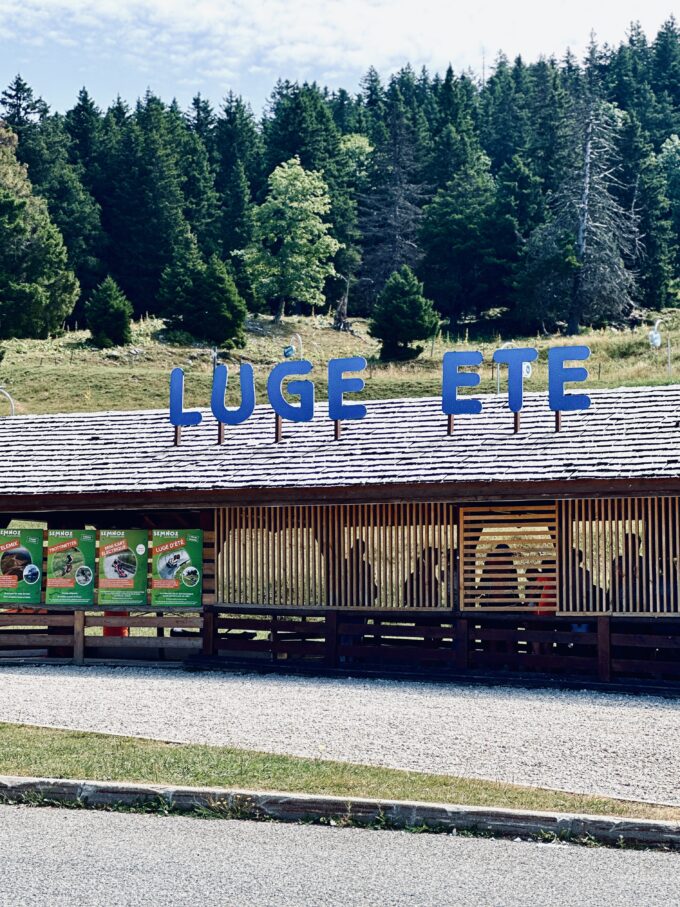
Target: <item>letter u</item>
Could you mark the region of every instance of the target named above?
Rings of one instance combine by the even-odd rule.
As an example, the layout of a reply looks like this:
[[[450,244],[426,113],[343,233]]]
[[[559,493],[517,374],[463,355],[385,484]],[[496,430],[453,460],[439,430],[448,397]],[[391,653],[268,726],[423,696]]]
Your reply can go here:
[[[235,409],[227,408],[225,404],[225,397],[228,380],[228,367],[223,364],[216,365],[213,376],[211,400],[211,410],[217,421],[228,425],[237,425],[247,420],[253,413],[255,405],[255,387],[253,367],[248,363],[241,363],[239,376],[241,396],[241,405]]]

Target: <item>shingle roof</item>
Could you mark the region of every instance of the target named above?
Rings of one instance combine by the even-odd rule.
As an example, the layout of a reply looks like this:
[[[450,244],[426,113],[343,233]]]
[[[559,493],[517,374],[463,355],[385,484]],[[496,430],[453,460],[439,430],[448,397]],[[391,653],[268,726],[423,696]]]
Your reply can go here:
[[[191,491],[234,491],[240,489],[310,489],[424,483],[516,483],[663,479],[680,481],[680,386],[591,391],[591,410],[564,414],[562,432],[556,433],[546,394],[526,394],[520,433],[515,435],[505,396],[481,396],[485,408],[481,415],[456,417],[454,434],[449,436],[439,397],[367,402],[368,414],[363,421],[343,423],[342,440],[333,441],[333,423],[327,418],[325,403],[318,403],[314,422],[303,424],[284,423],[284,441],[274,444],[274,414],[268,406],[259,406],[250,420],[237,427],[227,427],[225,445],[217,446],[217,424],[208,411],[201,426],[183,429],[181,446],[174,446],[167,410],[31,416],[0,419],[0,496]]]

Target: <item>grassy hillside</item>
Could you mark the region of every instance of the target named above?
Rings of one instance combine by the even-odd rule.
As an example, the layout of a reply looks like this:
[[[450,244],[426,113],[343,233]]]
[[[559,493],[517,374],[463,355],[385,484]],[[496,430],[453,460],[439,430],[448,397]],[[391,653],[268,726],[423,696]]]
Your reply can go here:
[[[101,351],[89,346],[87,331],[69,332],[54,341],[14,340],[4,343],[6,355],[0,366],[0,382],[12,393],[19,413],[67,412],[167,407],[169,370],[182,365],[187,375],[186,389],[188,405],[208,405],[212,370],[211,348],[200,343],[170,344],[159,321],[147,320],[135,325],[131,347]],[[289,318],[281,325],[274,325],[269,318],[250,322],[247,345],[224,360],[236,364],[243,360],[255,366],[259,402],[265,402],[265,383],[270,367],[283,358],[283,348],[299,333],[303,355],[316,365],[317,398],[325,398],[325,362],[335,356],[364,355],[369,361],[364,398],[368,399],[439,394],[441,387],[441,360],[446,349],[480,349],[484,355],[481,391],[496,390],[490,356],[502,341],[469,342],[465,336],[439,336],[434,343],[429,342],[420,358],[413,363],[384,365],[378,361],[378,344],[368,336],[366,321],[354,320],[354,334],[339,334],[331,328],[329,319],[320,316],[315,318]],[[651,324],[624,331],[609,329],[584,333],[578,339],[555,336],[516,338],[516,345],[537,346],[542,353],[526,389],[546,390],[546,351],[549,346],[579,342],[591,346],[589,388],[672,383],[680,380],[680,311],[667,310],[661,327],[663,349],[652,352],[647,337]],[[671,337],[671,375],[668,371],[666,340]],[[7,413],[7,403],[0,399],[0,415]]]

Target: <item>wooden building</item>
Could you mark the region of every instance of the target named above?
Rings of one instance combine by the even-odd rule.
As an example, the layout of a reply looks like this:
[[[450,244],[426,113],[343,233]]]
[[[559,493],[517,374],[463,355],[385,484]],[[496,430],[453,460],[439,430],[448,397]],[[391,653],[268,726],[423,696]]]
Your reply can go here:
[[[481,415],[456,417],[451,435],[438,398],[372,402],[363,421],[343,423],[340,439],[322,411],[309,424],[284,423],[282,440],[275,442],[275,419],[270,407],[258,407],[249,421],[221,432],[209,412],[198,427],[185,429],[177,446],[165,411],[18,417],[0,421],[0,521],[21,520],[60,529],[203,527],[205,540],[203,609],[199,612],[136,612],[111,617],[96,609],[43,614],[0,613],[0,659],[36,657],[69,660],[168,658],[314,670],[419,671],[452,675],[520,671],[598,678],[680,681],[680,386],[593,391],[591,410],[562,416],[560,432],[542,394],[527,394],[518,432],[504,397],[484,396]],[[104,625],[132,626],[127,638],[102,638]]]

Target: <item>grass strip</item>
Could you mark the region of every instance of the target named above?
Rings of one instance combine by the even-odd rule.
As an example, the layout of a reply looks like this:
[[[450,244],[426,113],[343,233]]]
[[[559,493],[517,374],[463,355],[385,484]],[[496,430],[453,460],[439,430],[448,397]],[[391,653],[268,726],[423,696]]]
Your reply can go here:
[[[606,814],[632,818],[680,820],[680,808],[444,775],[436,775],[355,764],[271,754],[214,746],[168,743],[136,738],[0,723],[0,774],[27,776],[155,783],[159,784],[237,788],[432,802],[591,814]]]

